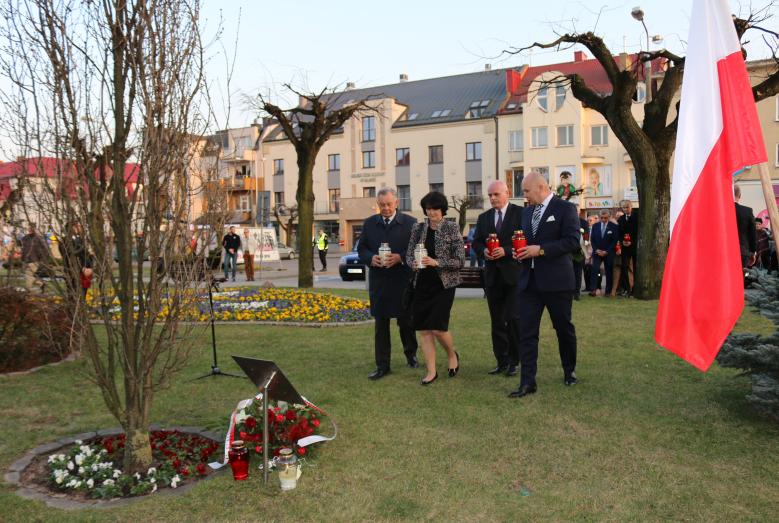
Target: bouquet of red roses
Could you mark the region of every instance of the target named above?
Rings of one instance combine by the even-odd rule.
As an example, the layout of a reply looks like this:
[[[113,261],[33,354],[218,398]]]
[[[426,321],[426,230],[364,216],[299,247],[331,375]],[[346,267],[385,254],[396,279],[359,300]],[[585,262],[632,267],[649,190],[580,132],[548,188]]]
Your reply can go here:
[[[283,401],[270,401],[268,415],[269,429],[268,433],[269,449],[269,454],[274,457],[279,455],[280,450],[285,447],[293,449],[299,456],[303,456],[311,452],[311,448],[299,445],[299,440],[306,437],[319,434],[320,420],[322,412],[311,404],[289,404]],[[234,421],[230,441],[240,439],[246,442],[246,446],[250,451],[261,455],[263,451],[262,400],[261,396],[240,404],[234,415]]]

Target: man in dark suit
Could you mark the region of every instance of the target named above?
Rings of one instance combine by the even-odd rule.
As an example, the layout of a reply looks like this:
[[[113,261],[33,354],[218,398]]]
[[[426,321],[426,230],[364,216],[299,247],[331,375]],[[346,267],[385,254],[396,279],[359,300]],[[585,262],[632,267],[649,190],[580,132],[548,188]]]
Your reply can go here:
[[[632,202],[629,200],[621,200],[620,206],[624,214],[618,219],[619,233],[618,239],[622,242],[621,267],[620,280],[617,285],[623,289],[620,295],[627,296],[632,295],[635,278],[636,260],[636,249],[639,231],[638,233],[639,216],[637,211],[632,209]],[[626,235],[629,235],[629,240],[626,239]]]
[[[757,242],[755,224],[755,220],[752,208],[740,204],[741,192],[740,187],[735,184],[734,190],[736,219],[742,264],[742,267],[749,267],[755,260],[755,255],[757,248]]]
[[[610,296],[613,284],[613,264],[615,253],[615,248],[618,240],[619,230],[618,226],[610,221],[610,212],[606,210],[600,211],[600,221],[592,226],[590,237],[593,252],[592,257],[591,287],[590,296],[596,296],[600,285],[599,271],[603,263],[606,279],[606,287],[604,293],[604,297]]]
[[[545,179],[538,172],[532,172],[522,181],[522,189],[528,205],[524,208],[522,225],[527,234],[528,246],[520,251],[515,258],[522,260],[517,286],[520,315],[519,329],[519,342],[521,373],[519,388],[508,395],[512,398],[520,398],[537,391],[536,377],[540,323],[544,308],[548,310],[554,328],[557,334],[560,358],[564,374],[564,384],[568,386],[578,383],[575,372],[577,348],[575,328],[571,320],[573,290],[575,284],[571,254],[579,243],[579,222],[574,205],[559,198],[554,197]]]
[[[504,373],[509,376],[516,375],[519,362],[518,341],[518,308],[516,302],[516,284],[519,273],[519,265],[511,256],[512,236],[514,231],[521,229],[522,208],[509,202],[508,186],[502,181],[492,181],[488,187],[488,195],[492,208],[478,216],[472,246],[477,255],[485,258],[484,282],[490,314],[493,351],[496,359],[496,367],[488,373],[494,375]],[[486,240],[490,234],[497,234],[501,246],[491,255],[486,248]]]
[[[401,306],[402,294],[413,271],[404,262],[412,228],[417,219],[397,211],[398,200],[396,191],[388,186],[378,191],[377,202],[380,213],[369,217],[364,221],[358,247],[358,254],[361,261],[369,267],[369,290],[371,314],[375,319],[375,352],[376,370],[369,375],[369,379],[377,380],[390,373],[391,344],[390,339],[390,319],[396,317],[407,363],[412,368],[418,367],[416,355],[418,344],[408,313]],[[383,261],[379,256],[379,249],[382,243],[387,243],[392,252]]]
[[[578,204],[577,207],[577,213],[579,222],[580,242],[574,250],[572,254],[572,260],[574,273],[575,285],[573,298],[578,301],[580,298],[582,283],[582,279],[586,257],[584,240],[582,238],[589,238],[589,224],[579,213]],[[586,286],[589,287],[589,282],[586,282]],[[586,232],[587,236],[583,236]]]

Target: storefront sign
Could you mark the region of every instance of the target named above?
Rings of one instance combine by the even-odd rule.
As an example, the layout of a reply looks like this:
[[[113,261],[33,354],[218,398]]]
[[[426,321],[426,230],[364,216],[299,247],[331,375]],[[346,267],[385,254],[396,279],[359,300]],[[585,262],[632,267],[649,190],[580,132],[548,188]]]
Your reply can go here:
[[[587,198],[586,201],[586,209],[609,209],[614,207],[614,203],[612,198]]]

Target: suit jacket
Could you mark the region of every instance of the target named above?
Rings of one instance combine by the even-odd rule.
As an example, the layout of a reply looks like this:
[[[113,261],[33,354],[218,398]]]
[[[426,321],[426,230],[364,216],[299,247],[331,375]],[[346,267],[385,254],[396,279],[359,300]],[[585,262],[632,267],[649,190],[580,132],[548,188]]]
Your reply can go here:
[[[626,248],[623,244],[623,252],[632,252],[637,244],[638,233],[639,215],[637,209],[632,209],[629,220],[625,214],[618,219],[619,233],[619,242],[624,239],[625,234],[629,234],[631,239],[631,246]]]
[[[741,256],[749,256],[757,251],[756,236],[756,232],[755,219],[751,208],[735,202],[736,218]]]
[[[435,234],[435,258],[439,265],[435,269],[445,289],[458,286],[461,281],[460,270],[464,265],[464,244],[459,226],[454,222],[443,220]],[[427,221],[415,224],[411,232],[410,238],[406,252],[406,263],[411,267],[414,263],[414,250],[417,243],[424,243],[426,232],[429,226]]]
[[[596,250],[602,250],[607,252],[607,256],[613,256],[615,253],[615,248],[617,243],[620,239],[619,234],[619,227],[615,224],[609,221],[607,224],[605,236],[602,232],[602,222],[599,222],[593,225],[591,231],[590,238],[594,256]]]
[[[386,227],[380,214],[371,216],[364,221],[358,245],[358,255],[362,263],[368,267],[369,293],[372,316],[380,318],[394,318],[405,314],[401,306],[402,293],[412,273],[411,269],[403,263],[396,265],[390,268],[371,267],[371,261],[373,256],[378,254],[381,243],[388,243],[392,253],[400,254],[402,263],[406,258],[406,252],[412,227],[417,222],[414,217],[398,212],[390,225]]]
[[[526,290],[532,269],[536,286],[539,291],[546,292],[573,291],[575,287],[575,280],[571,253],[579,244],[579,219],[574,205],[555,196],[543,212],[536,236],[532,232],[532,217],[534,206],[525,206],[522,217],[522,228],[525,233],[529,245],[540,245],[545,251],[545,255],[521,261],[520,274],[517,286],[519,290]]]
[[[500,243],[507,255],[502,258],[494,261],[485,258],[484,281],[486,286],[500,285],[502,283],[509,285],[516,285],[519,277],[519,264],[511,257],[512,237],[514,231],[522,229],[522,207],[509,203],[505,214],[500,232],[496,232],[495,223],[496,209],[490,209],[479,215],[473,237],[472,247],[479,256],[484,257],[487,237],[491,234],[497,233]]]

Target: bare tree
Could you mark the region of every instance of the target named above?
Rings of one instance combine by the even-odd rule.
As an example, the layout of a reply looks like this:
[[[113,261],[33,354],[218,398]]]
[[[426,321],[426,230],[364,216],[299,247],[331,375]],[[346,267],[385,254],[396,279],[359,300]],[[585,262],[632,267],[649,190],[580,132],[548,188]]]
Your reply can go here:
[[[367,103],[366,99],[342,103],[343,93],[337,93],[331,88],[325,88],[315,93],[299,92],[287,84],[286,89],[298,96],[300,103],[294,108],[283,110],[260,95],[252,105],[274,118],[294,147],[297,155],[298,175],[296,197],[299,223],[298,232],[300,251],[298,274],[298,286],[304,288],[313,287],[313,250],[304,246],[308,236],[312,234],[314,213],[313,171],[318,153],[327,140],[350,119],[354,116],[375,112],[375,108]]]
[[[7,86],[0,90],[2,123],[19,152],[48,173],[31,194],[27,205],[44,211],[63,246],[65,285],[60,286],[82,351],[91,363],[91,373],[110,412],[119,421],[127,436],[124,459],[125,473],[146,470],[152,459],[148,433],[152,403],[157,391],[169,385],[172,377],[185,363],[193,341],[185,340],[192,327],[180,322],[195,304],[208,282],[196,281],[197,263],[209,243],[192,244],[188,221],[193,195],[192,180],[200,176],[199,191],[205,191],[213,169],[201,162],[209,108],[203,89],[203,47],[200,37],[199,0],[166,0],[146,1],[10,0],[0,9],[0,37],[5,52],[0,59],[0,72]],[[93,280],[88,299],[79,284],[85,264],[92,266]],[[157,269],[145,274],[143,260],[148,257]],[[46,168],[46,158],[56,160]]]
[[[603,115],[610,127],[627,151],[635,167],[641,214],[648,219],[641,220],[637,254],[637,275],[634,290],[637,298],[652,299],[659,297],[669,238],[670,181],[669,168],[675,145],[678,121],[678,105],[676,96],[682,81],[684,66],[684,58],[666,50],[638,53],[635,63],[630,67],[621,67],[612,52],[600,37],[591,32],[581,33],[565,33],[550,43],[536,43],[520,48],[513,48],[503,52],[514,54],[533,48],[559,49],[582,45],[588,49],[603,67],[611,87],[611,92],[607,94],[600,93],[587,84],[584,78],[575,73],[547,80],[546,84],[568,83],[573,95],[587,107]],[[646,86],[653,95],[645,105],[643,122],[638,122],[631,112],[644,62],[659,63],[663,65],[662,81],[656,86]],[[776,33],[762,29],[757,25],[769,16],[769,11],[763,10],[745,19],[733,19],[740,38],[751,28],[759,29],[776,39]],[[755,101],[775,95],[779,90],[779,72],[775,72],[753,87]]]
[[[465,230],[466,224],[467,209],[481,209],[483,205],[483,197],[478,195],[471,195],[465,196],[453,195],[451,198],[451,206],[458,214],[458,223],[461,233]]]
[[[297,204],[290,207],[283,205],[273,206],[272,210],[277,221],[286,234],[287,244],[292,247],[292,241],[291,239],[294,232],[294,227],[298,214]],[[286,222],[282,219],[285,215],[287,217]],[[300,251],[300,246],[298,246],[298,251]]]

